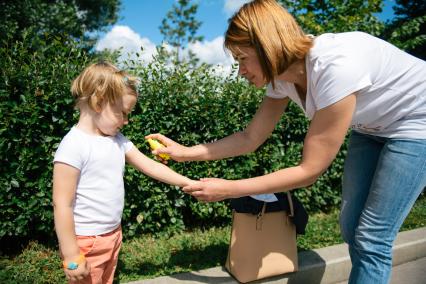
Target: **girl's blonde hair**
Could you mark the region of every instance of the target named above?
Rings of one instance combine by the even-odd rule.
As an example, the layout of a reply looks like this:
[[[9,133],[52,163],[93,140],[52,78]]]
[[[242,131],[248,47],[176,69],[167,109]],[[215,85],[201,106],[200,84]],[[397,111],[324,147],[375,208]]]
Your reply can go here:
[[[71,92],[76,100],[76,106],[80,108],[83,104],[87,104],[94,112],[100,109],[104,103],[114,104],[122,97],[128,94],[137,96],[137,79],[122,71],[109,62],[105,61],[93,64],[85,68],[82,72],[73,82],[71,88]]]
[[[262,68],[263,73],[267,82],[273,82],[274,76],[281,74],[293,63],[298,59],[303,59],[313,44],[313,39],[305,34],[290,13],[274,0],[255,0],[242,6],[238,12],[229,20],[229,25],[225,35],[224,46],[228,49],[235,55],[239,51],[238,46],[251,47],[255,49]]]

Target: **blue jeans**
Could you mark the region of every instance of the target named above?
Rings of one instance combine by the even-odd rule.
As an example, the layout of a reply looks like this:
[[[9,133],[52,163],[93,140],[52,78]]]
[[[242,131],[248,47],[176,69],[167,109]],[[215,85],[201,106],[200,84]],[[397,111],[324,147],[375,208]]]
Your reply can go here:
[[[392,265],[392,246],[395,238],[404,220],[418,197],[426,185],[426,139],[394,139],[362,134],[352,130],[344,170],[342,204],[340,218],[340,226],[343,239],[349,246],[349,251],[352,263],[349,284],[384,284],[389,282]]]

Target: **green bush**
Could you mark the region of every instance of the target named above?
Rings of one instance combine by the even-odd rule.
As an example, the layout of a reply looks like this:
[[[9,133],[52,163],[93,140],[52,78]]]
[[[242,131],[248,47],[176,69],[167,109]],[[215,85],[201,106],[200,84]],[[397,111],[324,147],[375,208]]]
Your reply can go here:
[[[29,31],[18,41],[3,39],[0,50],[0,60],[2,67],[0,86],[0,152],[2,164],[0,178],[0,213],[2,217],[0,228],[0,239],[6,237],[53,236],[53,218],[51,200],[52,159],[54,152],[65,133],[76,123],[78,114],[73,107],[74,103],[69,91],[70,83],[95,56],[85,53],[77,41],[64,36],[35,35]],[[185,145],[214,141],[244,128],[254,114],[264,94],[264,90],[257,90],[241,80],[232,77],[224,79],[205,66],[193,69],[183,65],[170,68],[159,59],[146,66],[130,61],[125,67],[141,79],[139,101],[130,118],[131,122],[123,131],[143,153],[151,155],[143,136],[151,133],[160,132]],[[127,166],[125,178],[126,200],[122,225],[127,236],[143,233],[173,232],[185,228],[219,226],[230,222],[230,212],[227,202],[201,203],[182,193],[179,188],[164,184],[147,177]],[[262,175],[284,167],[295,165],[300,161],[304,135],[308,126],[307,120],[295,105],[290,104],[289,109],[269,139],[255,153],[219,161],[178,163],[170,162],[170,166],[178,172],[195,179],[203,177],[220,177],[228,179],[238,179]],[[300,189],[295,193],[311,212],[328,210],[338,204],[344,151],[340,152],[336,161],[317,183],[307,189]]]
[[[36,35],[29,30],[22,33],[22,39],[18,41],[13,41],[6,38],[2,40],[0,50],[0,58],[2,67],[0,85],[0,144],[1,166],[0,185],[2,189],[0,193],[0,214],[2,218],[0,229],[0,238],[4,236],[31,236],[51,234],[53,228],[51,200],[52,154],[62,137],[75,121],[72,98],[69,91],[70,82],[81,70],[88,60],[86,55],[79,47],[78,43],[64,36]]]

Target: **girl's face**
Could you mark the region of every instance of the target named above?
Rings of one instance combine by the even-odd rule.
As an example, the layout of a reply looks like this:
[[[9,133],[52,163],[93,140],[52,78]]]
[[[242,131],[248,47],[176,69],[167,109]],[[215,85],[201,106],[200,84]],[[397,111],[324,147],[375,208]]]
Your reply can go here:
[[[238,47],[238,51],[234,55],[235,60],[239,63],[239,75],[243,77],[258,88],[263,87],[266,83],[258,57],[254,48],[250,47],[246,47]]]
[[[136,96],[130,94],[126,94],[120,99],[122,100],[117,101],[115,105],[108,103],[105,104],[100,112],[98,112],[94,120],[95,125],[97,129],[98,134],[105,136],[114,136],[120,131],[123,126],[128,124],[128,115],[133,109],[135,105],[137,100]]]

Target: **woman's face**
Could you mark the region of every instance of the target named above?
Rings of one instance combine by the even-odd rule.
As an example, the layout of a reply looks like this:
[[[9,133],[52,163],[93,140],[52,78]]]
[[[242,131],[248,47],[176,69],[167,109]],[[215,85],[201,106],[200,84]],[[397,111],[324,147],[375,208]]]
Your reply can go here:
[[[100,112],[96,115],[95,119],[95,123],[98,133],[99,134],[105,136],[114,136],[120,131],[123,126],[128,124],[128,116],[134,107],[136,103],[137,97],[133,95],[126,94],[118,101],[113,105],[109,103],[105,104]]]
[[[234,56],[235,60],[239,63],[239,75],[243,77],[258,88],[263,87],[266,83],[258,57],[254,48],[250,47],[239,47]]]

